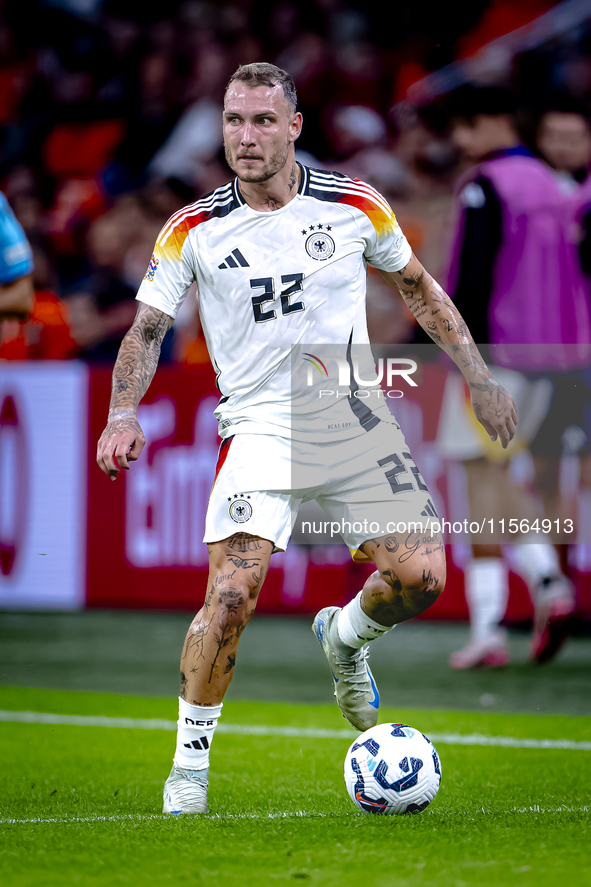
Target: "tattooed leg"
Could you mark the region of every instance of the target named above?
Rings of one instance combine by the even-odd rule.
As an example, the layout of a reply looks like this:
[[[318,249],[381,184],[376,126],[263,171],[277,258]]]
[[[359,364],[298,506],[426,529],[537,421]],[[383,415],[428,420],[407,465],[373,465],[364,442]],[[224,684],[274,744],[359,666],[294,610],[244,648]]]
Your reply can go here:
[[[362,609],[371,619],[382,625],[389,626],[406,621],[423,612],[432,605],[444,588],[446,573],[445,554],[441,534],[413,534],[391,535],[367,541],[360,549],[375,562],[377,569],[364,584],[361,600]]]
[[[241,533],[219,542],[208,545],[210,569],[204,605],[192,622],[186,637],[181,660],[181,697],[192,704],[203,706],[220,704],[233,675],[239,639],[255,608],[257,598],[268,568],[273,545],[270,541]]]

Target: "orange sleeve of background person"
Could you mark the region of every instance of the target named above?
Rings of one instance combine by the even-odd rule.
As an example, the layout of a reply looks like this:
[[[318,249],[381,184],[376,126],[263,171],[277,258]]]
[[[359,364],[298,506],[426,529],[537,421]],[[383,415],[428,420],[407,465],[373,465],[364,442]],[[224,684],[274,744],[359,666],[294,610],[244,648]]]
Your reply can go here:
[[[35,291],[34,305],[28,320],[24,322],[6,321],[0,324],[0,359],[9,360],[24,360],[31,359],[46,360],[75,358],[78,353],[78,348],[71,335],[65,306],[50,290]]]

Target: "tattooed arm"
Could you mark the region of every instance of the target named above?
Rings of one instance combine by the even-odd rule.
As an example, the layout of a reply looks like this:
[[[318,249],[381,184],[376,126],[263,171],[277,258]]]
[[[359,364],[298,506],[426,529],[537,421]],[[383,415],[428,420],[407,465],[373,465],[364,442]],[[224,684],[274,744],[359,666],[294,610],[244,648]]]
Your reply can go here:
[[[122,342],[113,371],[111,398],[107,425],[100,438],[97,449],[97,462],[102,471],[115,480],[121,468],[129,469],[128,462],[138,460],[146,440],[137,419],[138,405],[148,388],[157,368],[163,338],[174,321],[170,316],[157,309],[140,302],[134,322]]]
[[[504,449],[514,436],[517,417],[514,401],[510,394],[494,380],[475,344],[465,322],[451,300],[435,280],[428,274],[414,255],[408,265],[397,272],[380,272],[390,286],[398,288],[411,312],[426,332],[452,359],[463,374],[470,388],[473,411],[493,441],[499,438]]]

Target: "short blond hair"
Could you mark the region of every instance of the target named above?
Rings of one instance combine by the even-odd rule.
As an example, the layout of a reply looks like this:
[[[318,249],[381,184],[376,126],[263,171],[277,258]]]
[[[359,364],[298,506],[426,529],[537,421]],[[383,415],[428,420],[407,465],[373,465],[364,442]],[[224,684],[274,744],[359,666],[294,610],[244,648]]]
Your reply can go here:
[[[239,66],[230,79],[225,91],[235,81],[243,82],[252,88],[262,85],[273,87],[278,85],[282,86],[285,98],[292,109],[292,113],[295,113],[297,106],[297,95],[294,81],[286,71],[270,63],[264,62],[259,62]]]

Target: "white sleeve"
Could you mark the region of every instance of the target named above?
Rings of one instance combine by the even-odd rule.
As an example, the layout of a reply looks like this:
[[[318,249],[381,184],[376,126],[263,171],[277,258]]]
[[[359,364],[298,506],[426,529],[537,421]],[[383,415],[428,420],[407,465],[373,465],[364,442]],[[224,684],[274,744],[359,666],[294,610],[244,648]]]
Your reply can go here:
[[[162,311],[174,319],[187,294],[189,288],[195,280],[195,275],[191,244],[188,235],[188,231],[183,225],[174,226],[174,216],[165,225],[159,235],[145,276],[139,288],[136,299]]]
[[[363,254],[370,265],[377,269],[391,272],[399,270],[407,265],[412,255],[412,250],[396,219],[395,214],[384,197],[374,189],[366,186],[371,197],[362,207],[364,216],[362,227],[363,236],[367,244]]]

